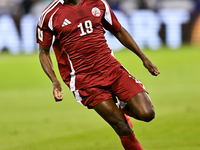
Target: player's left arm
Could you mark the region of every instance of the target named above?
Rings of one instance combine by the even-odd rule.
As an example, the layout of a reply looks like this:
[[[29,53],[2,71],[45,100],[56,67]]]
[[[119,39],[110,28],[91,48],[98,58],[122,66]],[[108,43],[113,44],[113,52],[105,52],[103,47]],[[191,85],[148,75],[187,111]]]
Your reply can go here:
[[[137,55],[143,62],[143,64],[148,70],[151,74],[156,76],[160,73],[157,68],[145,55],[136,43],[130,34],[122,27],[121,27],[119,31],[115,33],[114,34],[117,39],[127,48],[129,49]]]

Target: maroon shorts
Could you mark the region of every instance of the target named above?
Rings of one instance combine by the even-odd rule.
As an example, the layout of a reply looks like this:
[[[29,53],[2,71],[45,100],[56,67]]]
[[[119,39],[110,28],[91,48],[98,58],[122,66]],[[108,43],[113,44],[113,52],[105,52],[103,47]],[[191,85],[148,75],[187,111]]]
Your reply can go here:
[[[131,98],[138,93],[143,92],[147,92],[144,87],[142,83],[131,75],[123,68],[121,67],[115,72],[116,76],[120,76],[114,80],[110,85],[102,86],[95,86],[83,89],[79,89],[78,92],[80,94],[78,94],[81,99],[81,103],[89,108],[91,108],[96,105],[106,100],[113,98],[113,95],[117,96],[118,99],[122,101],[126,102]],[[113,77],[112,75],[112,79],[110,79],[112,82]]]

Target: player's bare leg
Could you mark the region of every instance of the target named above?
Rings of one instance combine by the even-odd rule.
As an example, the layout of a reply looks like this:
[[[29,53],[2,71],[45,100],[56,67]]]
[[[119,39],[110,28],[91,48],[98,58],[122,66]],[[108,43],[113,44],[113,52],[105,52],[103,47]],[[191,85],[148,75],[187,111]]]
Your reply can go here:
[[[108,100],[104,101],[101,103],[93,107],[93,108],[103,119],[109,123],[119,136],[124,136],[129,135],[133,132],[131,128],[129,126],[122,112],[118,108],[115,104],[112,98]]]
[[[155,113],[153,105],[150,98],[146,92],[143,92],[139,93],[134,96],[127,102],[128,106],[127,106],[123,109],[126,114],[135,118],[139,120],[141,120],[147,122],[151,121],[155,117]]]
[[[133,131],[127,122],[122,112],[116,105],[113,100],[114,99],[110,99],[105,101],[93,107],[94,110],[106,121],[107,121],[119,136],[121,140],[122,144],[126,150],[134,150],[132,149],[139,150],[143,150],[142,146],[140,144],[135,137]]]

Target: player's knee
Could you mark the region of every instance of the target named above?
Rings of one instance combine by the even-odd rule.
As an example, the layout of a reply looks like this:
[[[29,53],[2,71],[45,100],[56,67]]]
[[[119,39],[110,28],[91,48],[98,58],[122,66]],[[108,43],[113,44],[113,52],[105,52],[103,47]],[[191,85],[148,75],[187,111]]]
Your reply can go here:
[[[145,111],[143,112],[140,117],[141,117],[142,120],[146,122],[149,122],[155,118],[155,111],[153,109],[149,109],[151,110]]]

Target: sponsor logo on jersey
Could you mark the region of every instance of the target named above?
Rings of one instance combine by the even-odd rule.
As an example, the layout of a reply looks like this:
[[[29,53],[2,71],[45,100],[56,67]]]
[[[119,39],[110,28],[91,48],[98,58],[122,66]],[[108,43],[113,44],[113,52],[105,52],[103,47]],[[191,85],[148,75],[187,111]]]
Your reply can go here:
[[[96,17],[99,17],[101,15],[101,11],[96,7],[94,7],[91,11],[92,15]]]
[[[62,25],[62,27],[66,26],[72,23],[67,19],[65,19]]]

